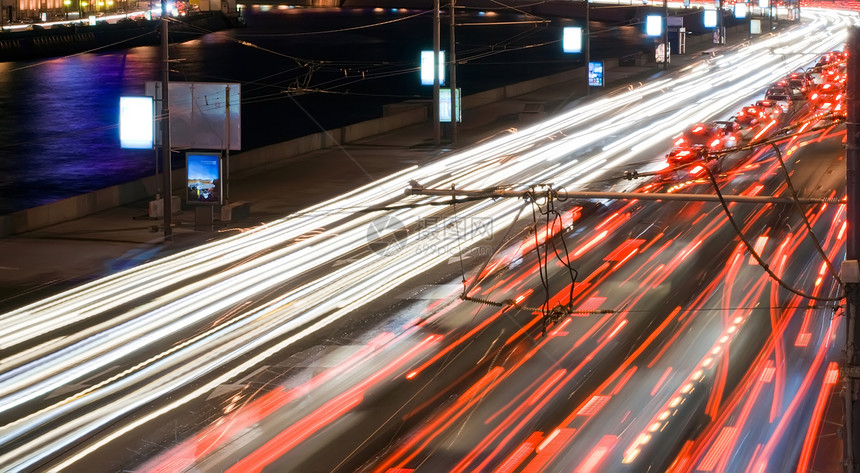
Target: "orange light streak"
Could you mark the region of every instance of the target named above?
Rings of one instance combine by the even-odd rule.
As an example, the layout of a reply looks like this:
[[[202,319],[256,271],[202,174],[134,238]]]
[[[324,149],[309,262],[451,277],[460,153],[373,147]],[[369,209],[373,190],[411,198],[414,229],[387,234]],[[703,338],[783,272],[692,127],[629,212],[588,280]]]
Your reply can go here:
[[[713,471],[719,460],[727,455],[727,448],[736,434],[737,427],[732,426],[724,426],[713,445],[705,456],[700,462],[697,468],[698,471]]]
[[[577,415],[580,416],[590,417],[594,415],[608,403],[611,397],[607,395],[595,395],[590,398],[588,402],[577,411]]]
[[[537,473],[543,471],[544,467],[555,458],[562,448],[574,435],[576,429],[564,428],[559,430],[558,434],[554,436],[549,442],[545,442],[542,445],[538,454],[520,473]]]
[[[637,370],[638,369],[636,366],[632,366],[627,372],[618,382],[613,389],[610,394],[613,395],[617,395],[626,384]]]
[[[573,258],[577,258],[590,249],[596,245],[607,236],[608,232],[605,230],[599,234],[592,239],[588,242],[576,250],[573,254]]]
[[[826,371],[823,384],[816,401],[798,462],[796,473],[805,473],[811,470],[809,467],[813,456],[814,448],[819,441],[818,434],[821,428],[823,418],[827,405],[830,401],[830,395],[838,377],[838,366],[836,362],[830,362]]]
[[[511,473],[529,456],[534,449],[536,444],[541,441],[542,436],[542,432],[534,432],[510,455],[505,460],[493,473]]]
[[[767,242],[769,238],[768,236],[759,236],[754,246],[754,250],[756,254],[761,255]],[[756,265],[759,263],[755,259],[751,253],[748,264],[752,265]]]
[[[541,399],[551,387],[561,379],[566,373],[566,369],[559,369],[548,379],[530,396],[525,401],[527,405],[533,405]]]
[[[226,473],[257,473],[294,447],[356,406],[363,400],[364,391],[381,379],[389,375],[427,346],[435,342],[440,338],[436,335],[431,335],[426,338],[395,359],[383,369],[378,371],[358,384],[329,401],[312,413],[285,429],[259,448],[232,466]]]
[[[776,124],[776,120],[772,120],[769,124],[762,129],[759,133],[755,135],[751,141],[754,141],[761,137],[768,130]]]
[[[370,340],[366,345],[336,367],[325,371],[316,376],[306,383],[290,390],[274,389],[231,413],[220,422],[211,426],[172,449],[152,467],[146,466],[144,470],[155,471],[171,471],[166,467],[181,459],[192,457],[200,460],[213,452],[242,432],[282,407],[342,373],[354,367],[375,351],[381,349],[395,338],[394,333],[384,332]]]
[[[617,441],[617,437],[613,435],[605,435],[597,444],[575,471],[575,473],[590,473],[596,471],[598,467]]]
[[[623,319],[608,336],[607,339],[608,340],[612,339],[621,329],[622,328],[627,325],[628,321],[627,319]]]

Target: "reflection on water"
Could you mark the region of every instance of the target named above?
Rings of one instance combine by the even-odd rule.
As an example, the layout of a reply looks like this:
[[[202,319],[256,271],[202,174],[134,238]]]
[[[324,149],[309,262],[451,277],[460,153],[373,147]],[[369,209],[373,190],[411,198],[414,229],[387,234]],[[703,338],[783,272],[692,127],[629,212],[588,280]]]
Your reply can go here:
[[[419,85],[417,69],[418,50],[430,47],[431,17],[425,14],[379,27],[310,35],[301,33],[354,27],[414,15],[421,11],[327,10],[273,10],[247,12],[248,28],[213,33],[187,43],[171,45],[171,80],[238,82],[242,84],[242,141],[244,150],[379,116],[382,104],[430,96],[430,89]],[[160,55],[157,47],[141,47],[128,50],[87,54],[39,62],[0,63],[0,213],[7,213],[154,174],[155,151],[120,149],[118,135],[118,112],[120,95],[143,95],[145,81],[160,79]],[[470,60],[458,68],[458,81],[465,95],[507,83],[568,69],[582,59],[561,54],[560,27],[519,25],[500,27],[458,28],[458,56]],[[546,43],[544,47],[519,49],[525,45]],[[308,89],[328,92],[308,94],[295,93]],[[255,44],[257,48],[239,44],[237,39]]]

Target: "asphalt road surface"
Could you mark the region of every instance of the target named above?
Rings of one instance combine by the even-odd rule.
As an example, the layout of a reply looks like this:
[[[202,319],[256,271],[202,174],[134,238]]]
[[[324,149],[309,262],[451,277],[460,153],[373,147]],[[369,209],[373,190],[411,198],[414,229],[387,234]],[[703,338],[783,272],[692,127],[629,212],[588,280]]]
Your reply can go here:
[[[691,123],[728,117],[763,95],[768,83],[814,62],[820,53],[842,46],[848,14],[808,9],[804,24],[629,90],[613,91],[526,129],[453,153],[427,166],[415,167],[246,233],[101,279],[0,316],[0,463],[11,471],[377,471],[792,471],[806,461],[819,399],[832,383],[831,362],[838,351],[838,288],[793,204],[728,204],[734,219],[766,264],[786,285],[822,300],[803,298],[779,286],[750,256],[720,205],[705,202],[559,200],[547,198],[546,188],[713,194],[709,171],[726,194],[788,195],[778,157],[783,157],[801,196],[843,198],[843,129],[814,104],[798,101],[787,114],[755,131],[759,139],[780,137],[776,145],[733,152],[712,163],[667,170],[664,157],[677,133]],[[845,245],[843,204],[805,205],[804,212],[830,261],[841,261]],[[429,188],[481,189],[499,187],[530,192],[530,198],[464,201],[403,194],[410,179]],[[619,177],[632,168],[649,177],[630,181]],[[477,301],[460,300],[465,286]],[[546,312],[565,304],[575,312]]]

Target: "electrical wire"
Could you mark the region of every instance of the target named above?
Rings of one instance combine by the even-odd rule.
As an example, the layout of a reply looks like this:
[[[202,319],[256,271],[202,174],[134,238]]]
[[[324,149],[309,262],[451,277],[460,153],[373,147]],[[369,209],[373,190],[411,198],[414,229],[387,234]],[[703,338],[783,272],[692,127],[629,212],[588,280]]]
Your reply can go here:
[[[822,246],[820,241],[815,234],[806,214],[798,200],[798,195],[793,185],[792,180],[784,162],[781,151],[775,142],[770,144],[775,151],[782,171],[784,175],[785,179],[796,209],[801,216],[805,227],[809,236],[813,242],[817,250],[823,259],[830,273],[838,283],[844,289],[845,285]]]
[[[366,29],[391,24],[415,18],[432,12],[434,10],[426,10],[415,14],[404,17],[366,25],[328,30],[308,32],[290,33],[256,34],[237,34],[236,37],[290,37],[337,33]]]
[[[712,171],[705,165],[705,169],[719,199],[722,207],[731,225],[735,231],[738,237],[756,261],[775,282],[785,289],[803,298],[819,301],[832,302],[840,301],[844,299],[844,295],[836,298],[825,297],[810,295],[792,287],[783,280],[772,271],[769,266],[761,257],[744,235],[742,230],[738,225],[731,212],[726,201],[724,199]]]

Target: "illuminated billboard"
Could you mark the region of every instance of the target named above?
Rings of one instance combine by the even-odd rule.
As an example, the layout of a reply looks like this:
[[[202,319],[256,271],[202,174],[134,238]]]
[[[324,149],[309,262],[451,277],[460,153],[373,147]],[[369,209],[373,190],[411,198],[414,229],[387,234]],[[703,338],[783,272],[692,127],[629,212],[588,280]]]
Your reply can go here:
[[[565,27],[563,30],[563,37],[562,44],[564,53],[580,53],[582,50],[583,39],[582,38],[582,27]]]
[[[751,19],[750,22],[750,34],[755,35],[759,35],[762,33],[761,28],[761,21],[758,19]]]
[[[648,15],[646,18],[646,36],[660,36],[662,33],[662,17],[658,15]]]
[[[440,91],[440,105],[439,116],[440,122],[451,122],[451,92],[450,88],[442,88]],[[457,122],[462,122],[462,100],[461,89],[457,87],[456,98],[456,108]]]
[[[735,19],[736,18],[738,19],[742,19],[746,18],[748,9],[746,3],[735,3],[734,8]]]
[[[712,28],[717,26],[717,10],[704,10],[704,27]]]
[[[222,195],[221,158],[221,153],[191,152],[186,152],[187,185],[187,203],[221,204]]]
[[[137,149],[153,149],[154,119],[153,101],[152,97],[120,97],[120,114],[119,118],[120,128],[120,143],[122,148]]]
[[[433,68],[433,60],[434,52],[431,50],[422,50],[420,58],[420,76],[422,85],[434,85]],[[440,51],[438,61],[438,70],[439,84],[444,86],[445,72],[445,55],[444,51]]]
[[[591,61],[588,65],[588,85],[594,87],[602,87],[604,84],[604,66],[602,61]]]

